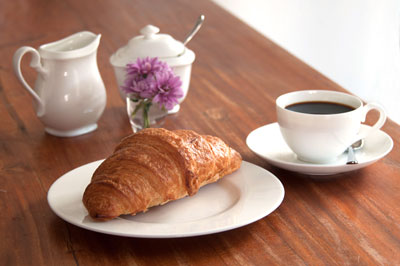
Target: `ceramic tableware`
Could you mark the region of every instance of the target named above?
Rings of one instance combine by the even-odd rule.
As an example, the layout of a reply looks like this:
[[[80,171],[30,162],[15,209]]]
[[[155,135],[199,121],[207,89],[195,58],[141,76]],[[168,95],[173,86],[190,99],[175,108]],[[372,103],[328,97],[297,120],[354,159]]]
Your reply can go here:
[[[271,123],[258,128],[252,131],[246,138],[246,143],[249,149],[272,165],[286,170],[311,175],[315,178],[325,179],[332,175],[361,169],[374,163],[388,154],[393,149],[393,141],[389,135],[380,130],[375,130],[364,139],[364,147],[356,152],[358,164],[347,165],[347,153],[340,154],[336,161],[321,164],[321,163],[316,164],[302,161],[298,159],[297,155],[289,148],[282,136],[280,130],[278,123]],[[361,125],[361,130],[369,130],[371,126]]]
[[[386,115],[384,110],[380,105],[373,103],[364,104],[358,97],[345,93],[333,91],[321,90],[309,90],[307,91],[298,91],[285,94],[277,98],[276,103],[277,118],[281,133],[287,144],[297,155],[299,159],[307,162],[318,163],[325,163],[335,161],[350,145],[358,140],[363,139],[376,130],[382,127],[386,119]],[[379,118],[373,126],[360,131],[361,123],[365,121],[366,116],[369,111],[373,109],[379,111]],[[302,110],[295,111],[290,108],[301,107],[312,109],[306,111]],[[328,107],[334,107],[333,111],[325,112]],[[321,110],[316,110],[314,106],[320,105]],[[345,108],[344,111],[335,109]]]
[[[110,221],[104,222],[93,221],[89,216],[87,211],[82,202],[82,195],[94,171],[103,160],[84,165],[69,172],[57,179],[49,189],[47,197],[50,207],[59,217],[72,224],[85,229],[107,234],[129,237],[154,238],[172,238],[205,235],[234,229],[254,222],[266,216],[275,210],[281,203],[284,197],[284,187],[277,177],[259,166],[243,161],[240,169],[216,182],[201,188],[196,195],[173,201],[161,206],[152,207],[145,213],[139,213],[134,216],[123,215]]]
[[[185,98],[188,92],[191,75],[192,64],[195,59],[195,53],[191,50],[184,46],[182,42],[176,40],[168,34],[163,34],[159,33],[160,29],[152,25],[147,25],[140,30],[140,35],[133,38],[124,46],[118,49],[110,58],[110,62],[114,69],[121,98],[125,101],[126,99],[126,94],[121,88],[124,83],[126,76],[125,68],[126,64],[134,62],[139,58],[152,57],[156,57],[160,60],[166,62],[173,70],[176,75],[179,76],[182,82],[183,97],[178,100],[180,104]],[[170,113],[174,113],[179,111],[180,106],[178,103]]]
[[[87,31],[83,31],[70,36],[58,41],[42,45],[37,50],[31,47],[25,46],[18,49],[15,53],[13,59],[13,67],[18,79],[33,97],[37,116],[45,126],[45,131],[52,135],[64,137],[71,137],[91,132],[97,128],[97,122],[104,110],[106,103],[106,93],[104,85],[97,66],[96,56],[101,36]],[[21,63],[22,57],[27,53],[33,54],[30,66],[38,72],[38,76],[33,89],[25,80],[21,72]]]

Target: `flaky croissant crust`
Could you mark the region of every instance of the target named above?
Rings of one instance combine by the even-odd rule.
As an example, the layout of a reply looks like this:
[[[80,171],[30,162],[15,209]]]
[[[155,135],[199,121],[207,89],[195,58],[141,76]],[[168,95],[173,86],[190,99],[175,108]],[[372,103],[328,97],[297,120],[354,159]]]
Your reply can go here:
[[[200,135],[190,130],[179,130],[171,131],[160,128],[149,128],[127,137],[120,142],[113,154],[100,165],[93,174],[91,182],[86,189],[83,196],[83,202],[91,217],[98,220],[108,220],[124,214],[134,214],[145,211],[150,207],[163,204],[190,195],[194,195],[202,185],[214,182],[223,176],[233,172],[239,168],[242,160],[240,154],[228,146],[220,139],[214,136]]]

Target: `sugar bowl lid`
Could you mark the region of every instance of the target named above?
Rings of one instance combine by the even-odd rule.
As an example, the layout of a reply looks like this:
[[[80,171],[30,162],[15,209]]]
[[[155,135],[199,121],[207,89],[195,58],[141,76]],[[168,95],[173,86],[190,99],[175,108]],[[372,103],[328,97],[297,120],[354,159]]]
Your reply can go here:
[[[185,47],[182,42],[176,40],[168,34],[159,34],[160,29],[152,25],[147,25],[140,30],[141,35],[134,37],[130,40],[126,46],[122,47],[115,53],[111,56],[110,61],[112,65],[117,66],[123,66],[130,62],[134,61],[138,58],[149,57],[157,57],[161,59],[167,59],[177,57],[181,55],[185,52]]]

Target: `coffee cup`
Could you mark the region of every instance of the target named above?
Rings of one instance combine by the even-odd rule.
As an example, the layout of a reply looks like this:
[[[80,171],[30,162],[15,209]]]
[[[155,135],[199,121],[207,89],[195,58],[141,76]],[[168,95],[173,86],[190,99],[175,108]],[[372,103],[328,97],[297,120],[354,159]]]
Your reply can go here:
[[[338,156],[345,152],[350,145],[357,141],[366,137],[374,131],[382,127],[386,119],[386,115],[384,110],[379,104],[371,103],[364,105],[361,99],[355,96],[345,93],[326,90],[308,90],[304,91],[296,91],[279,96],[276,100],[276,104],[277,118],[281,133],[285,141],[292,151],[297,155],[298,159],[307,162],[320,164],[331,162],[337,160]],[[364,127],[360,130],[368,112],[373,109],[379,111],[379,119],[370,127]]]

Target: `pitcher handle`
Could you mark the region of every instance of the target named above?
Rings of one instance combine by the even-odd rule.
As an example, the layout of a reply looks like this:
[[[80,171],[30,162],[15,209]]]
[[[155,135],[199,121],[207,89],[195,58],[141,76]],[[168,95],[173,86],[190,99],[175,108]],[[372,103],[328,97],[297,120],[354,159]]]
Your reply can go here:
[[[16,51],[13,57],[13,65],[14,71],[18,79],[38,103],[37,110],[37,116],[40,117],[44,115],[45,111],[45,107],[44,102],[39,96],[29,85],[25,80],[22,74],[21,69],[21,61],[24,54],[29,52],[32,53],[32,57],[30,65],[33,68],[40,74],[44,76],[46,75],[46,71],[42,66],[40,62],[40,56],[39,52],[35,49],[31,47],[27,46],[23,46]]]

